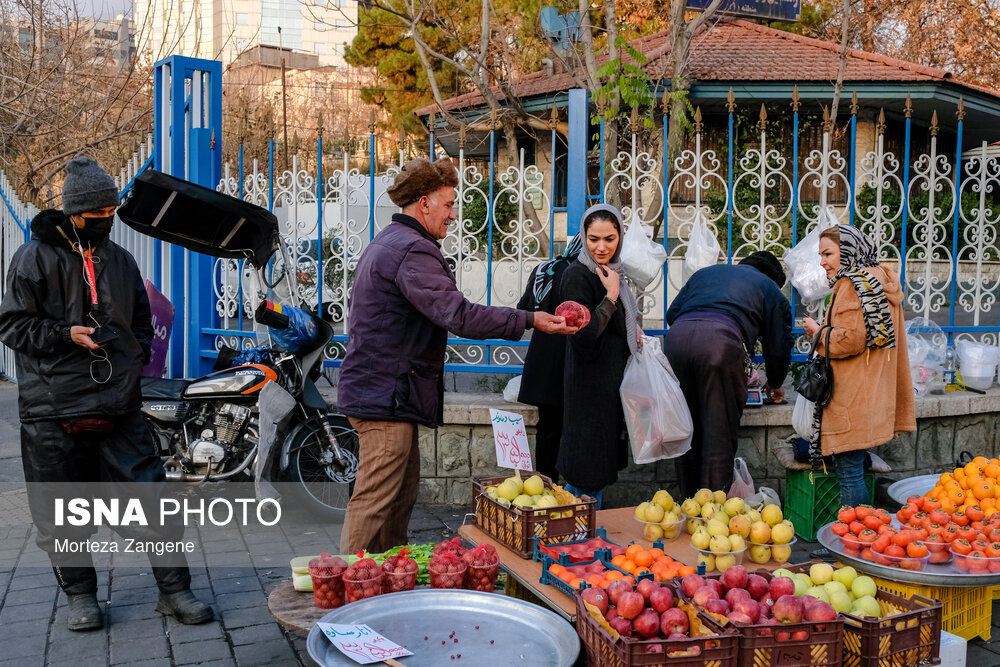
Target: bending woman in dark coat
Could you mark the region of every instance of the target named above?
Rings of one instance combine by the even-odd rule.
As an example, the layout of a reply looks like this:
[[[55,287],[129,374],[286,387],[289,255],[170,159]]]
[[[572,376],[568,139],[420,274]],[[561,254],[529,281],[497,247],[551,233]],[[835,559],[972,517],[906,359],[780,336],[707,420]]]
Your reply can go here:
[[[637,303],[624,278],[624,270],[619,260],[623,227],[620,213],[614,207],[602,204],[591,207],[585,212],[582,228],[583,244],[578,259],[566,269],[562,282],[562,299],[578,302],[591,311],[591,319],[588,325],[570,337],[566,352],[563,433],[556,467],[567,481],[567,489],[577,495],[584,493],[596,498],[600,508],[604,488],[617,480],[617,472],[628,463],[627,434],[619,392],[627,360],[637,348],[639,336]]]

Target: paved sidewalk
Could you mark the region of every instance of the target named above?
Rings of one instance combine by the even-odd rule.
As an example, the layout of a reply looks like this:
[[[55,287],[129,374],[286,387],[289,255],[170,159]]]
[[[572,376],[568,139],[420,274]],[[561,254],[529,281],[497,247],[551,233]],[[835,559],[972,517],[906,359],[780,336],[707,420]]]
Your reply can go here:
[[[254,665],[312,665],[302,635],[287,632],[268,615],[266,596],[289,574],[288,561],[293,556],[338,550],[341,524],[321,525],[289,510],[290,520],[280,522],[280,530],[245,529],[227,526],[196,529],[204,551],[191,559],[194,592],[216,609],[217,620],[200,626],[184,626],[155,612],[156,588],[150,569],[103,554],[95,555],[99,576],[99,596],[107,616],[104,630],[76,634],[65,628],[66,600],[58,590],[46,556],[34,545],[34,532],[28,513],[21,471],[15,385],[0,381],[0,667],[19,666],[87,667],[105,665],[124,665],[148,667],[191,665],[248,667]],[[465,518],[466,507],[417,507],[410,522],[411,542],[434,542],[454,536]],[[1000,601],[994,604],[993,633],[988,641],[976,640],[969,643],[967,667],[995,667],[1000,664]],[[224,493],[228,484],[202,486],[200,492],[209,497]]]

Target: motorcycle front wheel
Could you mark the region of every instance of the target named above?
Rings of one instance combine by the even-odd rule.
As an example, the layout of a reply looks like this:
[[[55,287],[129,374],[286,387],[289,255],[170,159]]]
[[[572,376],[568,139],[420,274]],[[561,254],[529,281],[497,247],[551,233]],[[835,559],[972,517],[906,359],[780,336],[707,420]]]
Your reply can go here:
[[[341,451],[346,465],[339,464],[327,445],[327,435],[317,419],[312,420],[295,435],[295,440],[291,443],[288,470],[288,477],[291,482],[290,489],[315,515],[329,519],[339,519],[343,517],[353,489],[358,467],[359,445],[358,435],[344,416],[328,415],[328,420]]]

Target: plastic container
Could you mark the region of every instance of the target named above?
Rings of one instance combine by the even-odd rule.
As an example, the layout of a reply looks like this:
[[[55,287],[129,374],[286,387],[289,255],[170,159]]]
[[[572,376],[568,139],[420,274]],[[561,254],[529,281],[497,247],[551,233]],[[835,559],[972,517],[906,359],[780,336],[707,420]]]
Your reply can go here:
[[[382,590],[382,581],[385,575],[380,569],[377,575],[369,579],[360,580],[350,578],[344,575],[343,580],[347,603],[354,602],[358,600],[374,597],[381,594]]]
[[[797,538],[793,537],[788,543],[780,545],[776,545],[772,543],[758,543],[747,541],[746,558],[755,563],[760,564],[766,563],[770,561],[781,563],[786,563],[790,557],[791,553],[791,547],[797,542]],[[758,560],[763,554],[754,551],[754,547],[762,547],[766,549],[767,559]],[[775,554],[775,547],[779,547],[778,558]],[[780,548],[787,548],[787,552],[783,552]]]
[[[960,372],[964,383],[968,386],[976,389],[985,390],[992,386],[997,369],[998,360],[1000,360],[1000,348],[966,340],[959,340],[956,345],[960,362]]]
[[[549,544],[538,544],[538,540],[533,540],[535,547],[533,551],[532,559],[537,562],[541,562],[543,553],[561,564],[577,563],[591,560],[596,558],[601,549],[607,549],[612,557],[625,553],[625,549],[619,545],[607,539],[606,529],[601,526],[596,528],[594,537],[575,541]]]
[[[844,664],[853,667],[887,667],[899,665],[937,665],[940,652],[942,615],[942,603],[917,594],[908,598],[879,589],[875,595],[880,608],[880,619],[863,618],[846,613],[840,614],[844,620]]]
[[[416,582],[418,574],[417,572],[406,572],[402,573],[394,572],[383,572],[383,577],[381,585],[383,594],[395,592],[414,590],[416,586]]]
[[[498,559],[492,563],[484,566],[468,565],[464,578],[464,585],[465,589],[486,592],[493,592],[496,587],[496,582],[500,563]]]
[[[817,532],[823,525],[835,521],[841,502],[839,482],[834,471],[822,473],[805,470],[787,470],[786,474],[784,516],[794,524],[797,537],[807,541],[815,541]],[[874,497],[874,474],[866,473],[864,477],[868,492],[867,503],[872,504]],[[810,473],[814,481],[810,482]]]
[[[974,556],[973,554],[965,555],[955,552],[952,546],[950,550],[955,560],[954,565],[963,572],[971,574],[979,574],[1000,573],[1000,557],[993,558],[980,556]]]
[[[308,563],[307,567],[312,583],[314,602],[317,607],[323,609],[331,609],[338,608],[345,603],[345,586],[342,576],[347,567],[347,563],[341,558],[324,553],[311,559]]]
[[[688,533],[692,534],[697,527],[702,527],[707,525],[708,519],[698,516],[696,517],[681,513],[681,517],[684,521],[684,526]]]
[[[683,531],[684,532],[687,519],[683,517],[675,522],[662,522],[658,523],[643,521],[633,517],[636,522],[643,526],[643,536],[647,541],[654,542],[658,540],[664,543],[676,541]]]
[[[741,565],[747,549],[732,552],[717,554],[709,550],[703,550],[692,547],[698,553],[696,565],[705,562],[705,569],[706,573],[717,572],[723,572],[730,567],[734,565]]]
[[[904,556],[900,557],[876,552],[873,550],[871,556],[871,561],[880,565],[916,571],[923,571],[930,559],[930,554],[919,558]]]
[[[464,584],[464,578],[468,567],[463,561],[459,565],[455,565],[451,567],[442,567],[437,564],[433,565],[429,564],[428,567],[430,583],[430,588],[447,589],[462,589]]]

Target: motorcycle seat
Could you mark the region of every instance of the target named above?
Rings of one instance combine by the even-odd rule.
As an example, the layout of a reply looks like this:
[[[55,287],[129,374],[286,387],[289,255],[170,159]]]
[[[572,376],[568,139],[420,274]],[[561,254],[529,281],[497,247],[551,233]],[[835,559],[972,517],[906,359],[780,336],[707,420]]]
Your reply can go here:
[[[186,379],[169,379],[163,378],[143,377],[141,380],[141,394],[143,398],[178,400],[182,398],[184,391],[191,382]]]

